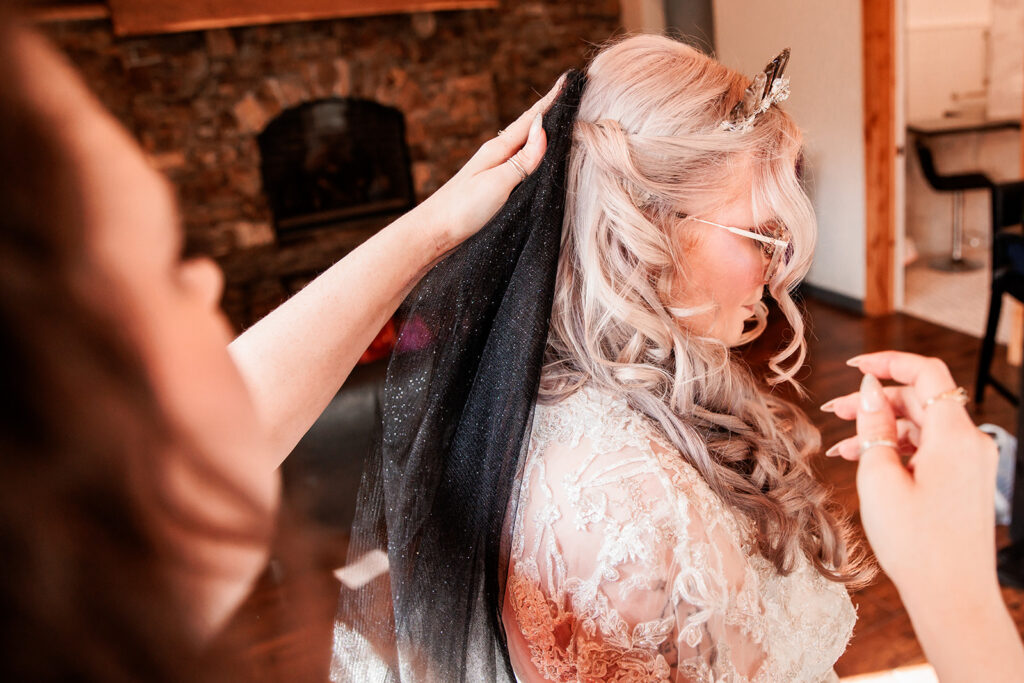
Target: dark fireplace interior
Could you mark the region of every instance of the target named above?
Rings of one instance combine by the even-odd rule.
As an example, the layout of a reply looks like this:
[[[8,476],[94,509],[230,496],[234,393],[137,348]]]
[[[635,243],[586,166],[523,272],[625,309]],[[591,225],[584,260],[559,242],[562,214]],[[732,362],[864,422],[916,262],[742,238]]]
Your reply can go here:
[[[272,213],[275,232],[280,241],[308,229],[329,227],[343,229],[346,223],[376,216],[401,214],[416,205],[408,151],[406,142],[404,117],[398,109],[360,98],[329,98],[306,103],[286,110],[268,124],[258,136],[263,186]]]

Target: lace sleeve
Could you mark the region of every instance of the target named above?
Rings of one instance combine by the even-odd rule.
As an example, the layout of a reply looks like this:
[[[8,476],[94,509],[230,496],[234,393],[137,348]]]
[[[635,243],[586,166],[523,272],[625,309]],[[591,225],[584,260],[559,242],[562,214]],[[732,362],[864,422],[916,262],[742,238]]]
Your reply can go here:
[[[763,616],[755,575],[741,547],[736,522],[691,468],[661,443],[629,444],[606,450],[604,441],[581,438],[537,444],[527,461],[513,540],[506,606],[516,619],[507,619],[510,653],[521,680],[592,681],[748,681],[760,678],[765,660]]]

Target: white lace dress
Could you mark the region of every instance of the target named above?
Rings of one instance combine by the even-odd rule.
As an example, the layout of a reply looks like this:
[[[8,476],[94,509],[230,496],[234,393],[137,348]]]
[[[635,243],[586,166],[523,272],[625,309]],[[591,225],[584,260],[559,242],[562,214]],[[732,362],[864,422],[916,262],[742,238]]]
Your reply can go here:
[[[511,553],[504,617],[514,669],[522,681],[837,681],[832,668],[849,640],[856,616],[845,587],[822,578],[804,559],[790,576],[782,576],[754,550],[750,526],[740,522],[644,416],[628,407],[626,401],[585,388],[555,406],[538,405],[524,469],[519,507],[513,521]]]

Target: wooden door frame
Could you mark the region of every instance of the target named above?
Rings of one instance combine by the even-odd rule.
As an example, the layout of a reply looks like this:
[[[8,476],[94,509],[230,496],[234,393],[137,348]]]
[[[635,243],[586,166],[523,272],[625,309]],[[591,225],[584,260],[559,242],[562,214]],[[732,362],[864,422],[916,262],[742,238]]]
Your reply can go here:
[[[896,211],[901,208],[895,205],[897,154],[896,131],[896,82],[898,65],[896,61],[896,0],[862,0],[863,92],[864,109],[866,238],[865,259],[865,293],[863,308],[865,314],[873,316],[892,312],[895,305]]]

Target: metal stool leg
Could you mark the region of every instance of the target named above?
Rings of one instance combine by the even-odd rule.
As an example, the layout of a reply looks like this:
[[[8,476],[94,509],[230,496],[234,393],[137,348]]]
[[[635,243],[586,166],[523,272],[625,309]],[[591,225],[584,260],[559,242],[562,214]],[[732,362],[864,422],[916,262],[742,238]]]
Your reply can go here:
[[[953,196],[953,221],[952,234],[951,257],[953,262],[963,262],[963,191],[956,191]]]
[[[951,252],[950,256],[934,260],[931,264],[933,268],[951,272],[959,272],[979,269],[984,265],[980,262],[972,261],[963,258],[963,190],[953,191]]]

